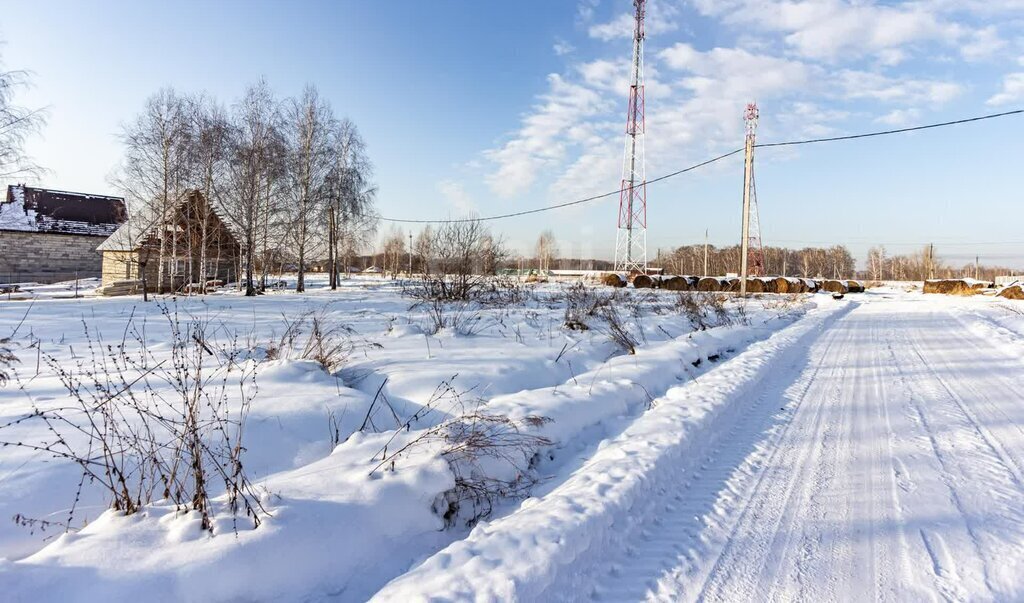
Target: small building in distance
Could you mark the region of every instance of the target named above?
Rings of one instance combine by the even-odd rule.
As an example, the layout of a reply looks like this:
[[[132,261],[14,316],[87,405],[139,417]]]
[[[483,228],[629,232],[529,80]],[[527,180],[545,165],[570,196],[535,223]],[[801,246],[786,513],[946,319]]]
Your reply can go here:
[[[5,199],[0,201],[0,282],[31,282],[48,283],[85,278],[99,277],[101,273],[101,256],[96,250],[97,244],[113,233],[126,219],[125,204],[123,198],[38,188],[21,185],[10,185]]]
[[[176,292],[187,288],[194,292],[205,291],[211,281],[227,282],[236,279],[238,263],[241,253],[239,239],[214,207],[200,191],[192,191],[170,209],[162,220],[158,211],[140,211],[134,215],[96,248],[102,255],[102,294],[133,293],[139,291],[143,280],[147,291],[161,292]],[[161,238],[164,246],[164,264],[161,272],[160,259]]]

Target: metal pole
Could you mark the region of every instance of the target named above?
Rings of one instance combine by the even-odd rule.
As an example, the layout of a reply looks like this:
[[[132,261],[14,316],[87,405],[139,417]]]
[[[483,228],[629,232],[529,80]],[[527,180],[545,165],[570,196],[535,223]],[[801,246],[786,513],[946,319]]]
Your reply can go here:
[[[706,277],[708,276],[708,231],[706,228],[705,235],[705,240],[703,262],[703,276]]]
[[[409,237],[409,254],[408,252],[409,260],[409,268],[408,273],[410,278],[412,277],[413,269],[412,251],[413,247],[413,236],[410,230]]]
[[[740,291],[741,295],[746,295],[746,281],[748,274],[749,220],[750,196],[750,182],[752,171],[752,167],[754,148],[754,137],[749,133],[746,138],[744,172],[743,207],[741,249],[741,258]]]

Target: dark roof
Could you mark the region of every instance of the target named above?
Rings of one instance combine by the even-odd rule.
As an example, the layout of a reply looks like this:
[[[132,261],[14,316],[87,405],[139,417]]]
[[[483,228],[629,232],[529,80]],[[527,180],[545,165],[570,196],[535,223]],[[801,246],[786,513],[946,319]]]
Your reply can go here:
[[[0,203],[0,230],[110,236],[126,218],[124,198],[29,187],[22,185],[12,185],[8,187],[6,202]]]

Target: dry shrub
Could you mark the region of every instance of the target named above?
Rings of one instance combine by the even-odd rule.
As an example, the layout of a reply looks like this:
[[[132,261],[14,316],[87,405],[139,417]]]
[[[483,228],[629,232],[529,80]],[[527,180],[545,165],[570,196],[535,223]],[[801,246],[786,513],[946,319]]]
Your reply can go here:
[[[314,311],[308,311],[293,318],[283,316],[285,327],[280,337],[275,337],[264,347],[265,360],[292,359],[311,360],[317,362],[326,372],[333,374],[345,365],[353,352],[364,347],[379,347],[379,344],[374,344],[360,338],[354,329],[348,325],[335,322],[328,316],[328,311],[326,307]]]
[[[613,342],[625,351],[632,355],[636,353],[636,347],[639,346],[640,338],[633,333],[629,325],[619,312],[614,304],[609,304],[600,308],[598,312],[599,316],[603,319],[606,325],[605,332]],[[639,321],[637,325],[639,329]]]
[[[13,343],[10,337],[0,338],[0,387],[4,386],[9,380],[10,376],[8,371],[18,360],[13,351]]]
[[[1015,300],[1024,300],[1024,288],[1020,285],[1011,285],[1001,290],[998,294],[999,297]]]
[[[528,416],[518,420],[483,410],[483,399],[476,398],[468,403],[464,400],[468,392],[456,391],[449,380],[439,385],[424,408],[428,411],[448,403],[447,415],[451,418],[427,429],[404,445],[389,453],[388,448],[398,435],[408,430],[416,414],[397,429],[392,437],[373,458],[380,461],[370,473],[371,477],[379,471],[394,471],[399,462],[409,457],[411,452],[421,449],[435,449],[448,464],[455,478],[455,486],[441,495],[434,505],[435,511],[442,516],[449,528],[461,520],[468,527],[491,514],[495,503],[503,499],[526,497],[538,478],[532,466],[540,451],[554,444],[550,439],[529,432],[551,421],[548,417]]]
[[[144,324],[141,328],[130,318],[121,340],[107,344],[84,323],[86,351],[70,363],[47,354],[42,358],[67,391],[71,403],[47,409],[33,404],[33,413],[1,426],[0,430],[27,421],[42,422],[49,436],[38,442],[0,441],[0,446],[15,446],[39,452],[79,466],[82,474],[67,515],[66,530],[71,528],[80,494],[86,485],[98,485],[110,495],[111,508],[128,515],[157,500],[166,500],[179,510],[199,512],[203,530],[213,531],[212,517],[217,513],[209,495],[213,483],[224,484],[227,510],[234,518],[242,510],[258,527],[263,510],[242,466],[243,427],[256,387],[253,365],[236,363],[241,354],[234,339],[225,348],[207,339],[207,323],[195,320],[180,322],[176,311],[163,307],[162,312],[169,326],[169,357],[158,357],[147,347]]]
[[[565,313],[563,326],[572,330],[584,331],[590,329],[587,321],[588,317],[593,317],[599,309],[612,303],[616,294],[610,295],[601,294],[593,289],[588,288],[584,283],[580,282],[572,285],[566,289],[565,298]]]
[[[651,276],[644,274],[637,274],[633,280],[633,284],[634,288],[638,289],[647,288],[653,288],[655,284],[654,280]]]
[[[625,279],[621,275],[614,273],[604,274],[601,278],[601,283],[606,286],[617,287],[625,287],[626,283]]]

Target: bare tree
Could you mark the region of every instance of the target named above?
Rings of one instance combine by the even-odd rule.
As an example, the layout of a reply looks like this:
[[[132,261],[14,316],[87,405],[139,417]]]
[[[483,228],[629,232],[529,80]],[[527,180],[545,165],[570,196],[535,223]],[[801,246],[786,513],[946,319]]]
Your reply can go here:
[[[255,295],[257,291],[253,277],[258,238],[262,230],[265,243],[272,213],[269,196],[270,182],[277,173],[274,169],[273,158],[274,145],[279,136],[279,115],[278,104],[265,81],[250,86],[235,107],[231,118],[228,165],[223,208],[241,236],[243,282],[247,296]]]
[[[384,270],[391,273],[395,278],[401,270],[402,261],[407,251],[404,232],[400,229],[393,227],[386,238],[383,245],[384,261]]]
[[[557,242],[551,230],[545,230],[540,235],[536,244],[536,256],[538,264],[538,271],[545,272],[551,269],[552,261],[558,254]]]
[[[433,255],[434,230],[430,225],[426,225],[417,236],[413,245],[413,252],[417,257],[420,263],[420,270],[425,274],[429,274]]]
[[[174,286],[173,278],[177,268],[177,231],[166,227],[174,208],[180,203],[187,191],[189,135],[185,113],[186,101],[171,88],[164,88],[146,100],[143,110],[132,123],[123,127],[121,138],[126,147],[126,154],[117,183],[124,193],[135,221],[145,223],[138,226],[154,226],[159,245],[158,250],[157,287],[161,293]]]
[[[323,215],[319,204],[326,198],[327,179],[334,165],[332,134],[336,128],[336,122],[329,104],[320,97],[316,88],[310,85],[305,88],[301,98],[290,101],[287,105],[285,121],[289,151],[289,175],[290,209],[294,217],[292,231],[297,253],[298,273],[296,291],[304,292],[307,254],[314,239],[314,221],[318,215]]]
[[[15,92],[29,84],[29,74],[25,71],[0,71],[0,179],[29,178],[37,177],[42,170],[25,152],[24,144],[30,136],[38,133],[45,122],[45,113],[43,109],[31,109],[20,106],[14,102]]]
[[[336,126],[332,138],[332,166],[325,179],[324,190],[324,205],[326,213],[328,257],[331,289],[337,289],[339,269],[342,265],[347,275],[351,257],[371,241],[376,232],[376,217],[372,210],[376,189],[371,183],[372,166],[366,154],[365,144],[353,122],[343,118]]]

